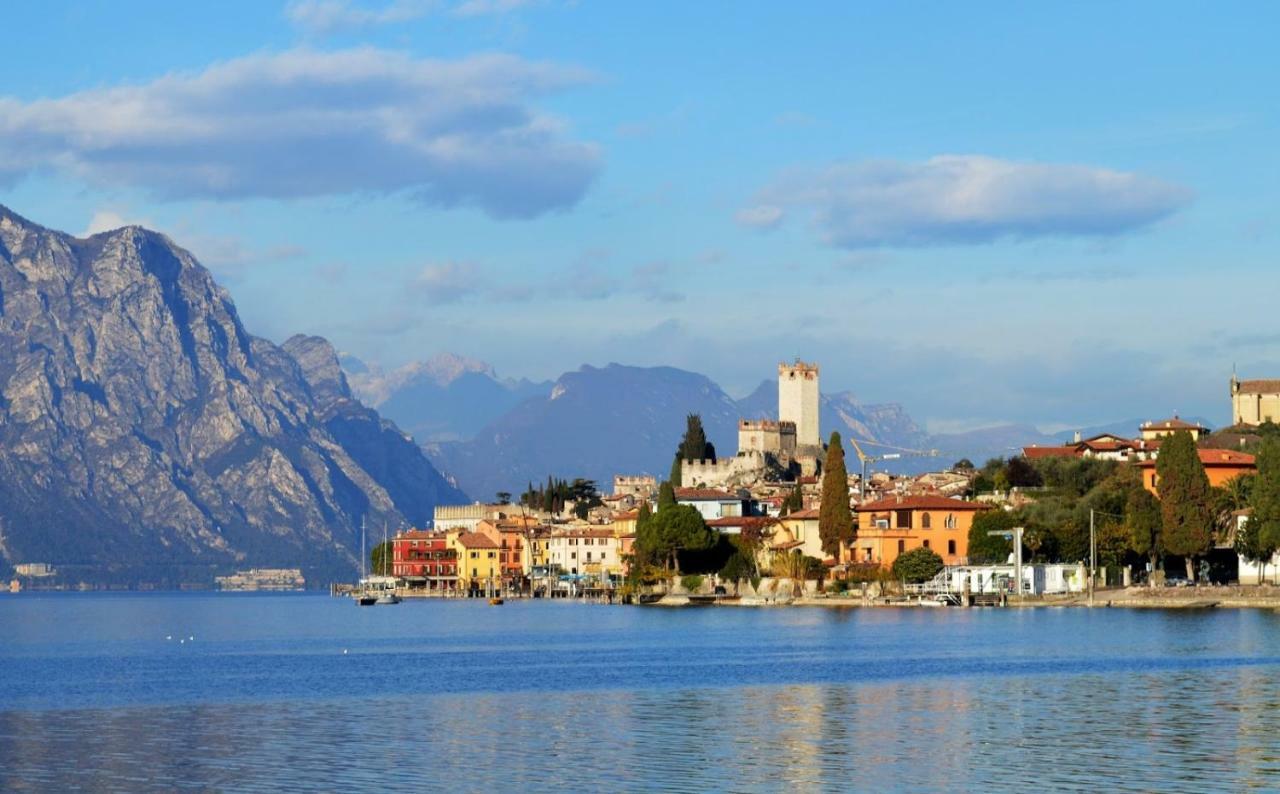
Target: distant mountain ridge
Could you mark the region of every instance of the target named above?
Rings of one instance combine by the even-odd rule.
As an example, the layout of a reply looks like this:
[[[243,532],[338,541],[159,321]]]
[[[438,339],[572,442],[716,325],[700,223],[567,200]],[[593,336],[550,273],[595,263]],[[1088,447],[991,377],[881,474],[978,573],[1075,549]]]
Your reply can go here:
[[[295,337],[280,347],[245,331],[230,297],[192,256],[163,235],[134,226],[80,238],[46,229],[0,206],[0,562],[50,562],[70,581],[157,584],[210,583],[214,574],[240,567],[301,567],[314,584],[349,577],[359,567],[359,526],[426,522],[437,502],[465,502],[465,495],[444,479],[400,431],[354,399],[332,348],[322,338]]]
[[[465,440],[472,437],[488,423],[528,397],[549,393],[552,384],[521,380],[500,380],[490,364],[444,352],[425,361],[409,363],[387,373],[350,356],[343,357],[342,364],[349,374],[353,391],[362,401],[389,416],[421,443]]]

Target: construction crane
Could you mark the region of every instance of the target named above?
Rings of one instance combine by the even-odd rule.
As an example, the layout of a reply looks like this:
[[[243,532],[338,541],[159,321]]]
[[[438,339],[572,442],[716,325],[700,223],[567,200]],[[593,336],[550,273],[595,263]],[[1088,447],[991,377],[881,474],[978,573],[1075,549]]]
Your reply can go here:
[[[888,460],[899,459],[905,456],[912,457],[936,457],[940,454],[937,449],[929,450],[917,450],[863,439],[862,443],[871,446],[882,447],[898,451],[875,456],[867,455],[863,450],[857,438],[850,435],[849,439],[861,464],[860,491],[859,501],[865,501],[866,496],[867,468],[868,464]]]

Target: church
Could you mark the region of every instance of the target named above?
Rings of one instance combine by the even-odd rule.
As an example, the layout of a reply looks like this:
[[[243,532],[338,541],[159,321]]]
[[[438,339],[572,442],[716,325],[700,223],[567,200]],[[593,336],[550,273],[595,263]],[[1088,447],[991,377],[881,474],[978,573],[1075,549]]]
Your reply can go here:
[[[1233,374],[1230,384],[1232,403],[1232,424],[1260,425],[1266,422],[1280,422],[1280,379],[1256,380],[1239,381]]]

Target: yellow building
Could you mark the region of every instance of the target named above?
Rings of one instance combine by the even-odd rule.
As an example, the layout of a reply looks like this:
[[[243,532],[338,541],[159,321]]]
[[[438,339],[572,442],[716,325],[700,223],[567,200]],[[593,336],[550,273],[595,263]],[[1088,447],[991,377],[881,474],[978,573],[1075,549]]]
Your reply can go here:
[[[1175,415],[1172,419],[1148,422],[1143,424],[1140,429],[1142,439],[1149,441],[1162,439],[1176,432],[1183,431],[1189,432],[1194,440],[1198,441],[1202,436],[1208,434],[1208,429],[1200,425],[1186,422]]]
[[[1239,381],[1233,374],[1231,381],[1231,391],[1233,414],[1233,425],[1247,424],[1252,425],[1260,425],[1266,422],[1280,422],[1280,379]]]
[[[459,590],[476,592],[486,592],[501,588],[501,564],[499,558],[499,545],[486,535],[476,532],[451,532],[448,537],[449,545],[457,552],[457,573]]]

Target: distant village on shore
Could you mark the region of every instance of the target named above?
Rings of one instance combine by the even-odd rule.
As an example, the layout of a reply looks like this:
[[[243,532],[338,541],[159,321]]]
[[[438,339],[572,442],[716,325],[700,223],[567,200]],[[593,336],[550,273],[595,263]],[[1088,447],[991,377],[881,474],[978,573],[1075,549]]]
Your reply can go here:
[[[898,448],[836,433],[824,439],[819,424],[819,365],[798,361],[777,366],[778,420],[740,419],[736,454],[719,456],[704,435],[698,415],[689,415],[666,481],[649,474],[618,473],[605,494],[591,480],[549,480],[483,503],[435,507],[433,526],[403,529],[367,545],[373,580],[408,597],[500,596],[636,598],[744,598],[771,603],[824,593],[951,592],[961,586],[972,592],[1078,593],[1093,585],[1228,583],[1255,584],[1280,578],[1280,531],[1270,545],[1247,530],[1259,487],[1259,449],[1280,441],[1280,380],[1230,380],[1233,424],[1217,432],[1175,416],[1143,423],[1132,436],[1101,434],[1056,446],[1028,446],[1012,457],[978,463],[964,459],[923,475],[895,475],[876,470],[876,464],[905,456],[938,457],[937,451]],[[306,586],[300,569],[251,569],[217,579],[223,590],[292,590]],[[1167,510],[1174,479],[1165,482],[1161,454],[1191,456],[1176,488],[1205,526],[1172,526]],[[19,565],[11,590],[53,575],[50,565]],[[845,465],[846,442],[856,465]]]
[[[401,531],[374,555],[375,566],[408,594],[445,596],[511,594],[575,596],[651,591],[689,596],[794,597],[892,582],[951,581],[960,573],[974,590],[995,591],[1012,587],[1015,524],[1027,559],[1024,592],[1083,592],[1087,566],[1097,571],[1097,583],[1208,581],[1258,583],[1264,567],[1237,548],[1250,512],[1248,489],[1259,468],[1255,454],[1280,416],[1280,380],[1230,381],[1233,426],[1217,432],[1175,416],[1145,423],[1131,437],[1103,434],[1059,446],[1027,446],[1016,456],[979,465],[967,460],[915,477],[873,471],[877,462],[906,455],[937,456],[935,451],[886,448],[858,438],[823,437],[819,425],[819,365],[798,361],[778,366],[778,420],[739,420],[737,454],[717,455],[702,433],[698,417],[690,416],[667,482],[651,475],[617,474],[607,495],[589,481],[549,481],[487,503],[437,507],[433,527]],[[1207,486],[1202,507],[1208,523],[1196,549],[1179,542],[1179,528],[1146,527],[1160,502],[1160,450],[1176,441],[1189,443]],[[857,459],[857,471],[844,466],[845,441]],[[824,512],[824,495],[840,508]]]

